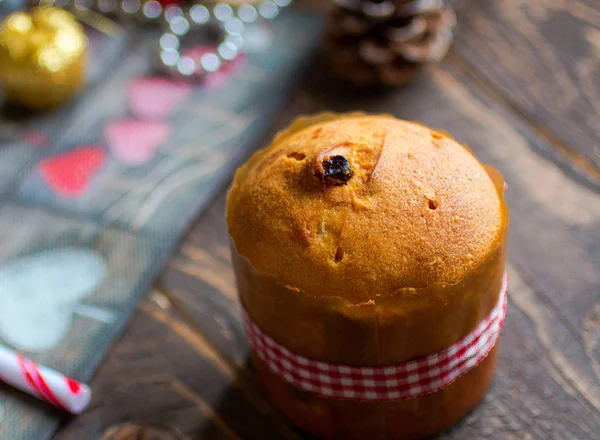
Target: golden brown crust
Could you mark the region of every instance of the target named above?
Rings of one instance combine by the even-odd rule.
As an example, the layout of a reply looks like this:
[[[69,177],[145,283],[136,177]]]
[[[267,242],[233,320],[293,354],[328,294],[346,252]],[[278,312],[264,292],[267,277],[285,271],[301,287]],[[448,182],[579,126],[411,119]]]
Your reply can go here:
[[[401,364],[416,358],[436,353],[454,344],[471,332],[493,308],[497,304],[504,274],[506,242],[505,236],[501,244],[489,254],[483,263],[468,273],[458,284],[450,285],[436,283],[420,289],[406,289],[391,296],[379,297],[364,303],[354,304],[341,297],[311,296],[283,285],[276,278],[257,272],[251,263],[233,248],[232,255],[241,302],[251,318],[262,330],[280,344],[300,355],[334,364],[364,366]]]
[[[494,185],[484,168],[466,148],[441,132],[388,116],[326,115],[302,121],[276,138],[272,146],[256,154],[237,172],[228,200],[227,215],[230,234],[238,252],[250,260],[259,272],[272,275],[286,284],[313,296],[338,296],[354,303],[392,294],[403,287],[419,288],[436,282],[457,283],[470,270],[478,266],[500,242],[503,228],[502,202]],[[347,182],[324,179],[322,175],[323,160],[339,156],[347,158],[354,174]]]

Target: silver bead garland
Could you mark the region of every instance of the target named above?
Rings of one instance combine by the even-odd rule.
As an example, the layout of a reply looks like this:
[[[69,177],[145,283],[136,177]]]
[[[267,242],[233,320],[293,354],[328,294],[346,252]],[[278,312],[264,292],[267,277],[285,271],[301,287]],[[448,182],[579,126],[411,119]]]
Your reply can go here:
[[[205,74],[218,71],[226,62],[234,60],[242,50],[244,43],[243,33],[245,27],[243,22],[232,14],[229,9],[223,7],[219,8],[215,7],[213,13],[204,5],[195,5],[185,11],[177,6],[172,6],[165,11],[165,19],[167,23],[167,29],[159,39],[158,61],[161,69],[172,75],[187,78],[199,77]],[[217,31],[219,39],[215,50],[208,50],[198,59],[181,53],[185,47],[184,40],[195,33],[207,33],[212,29]]]
[[[202,77],[206,74],[218,71],[226,62],[234,60],[241,52],[244,45],[244,32],[247,26],[261,19],[268,20],[276,18],[282,9],[290,5],[293,0],[265,0],[257,4],[244,4],[234,7],[226,3],[219,3],[209,6],[201,3],[183,6],[174,3],[164,7],[156,0],[53,0],[56,6],[79,11],[93,10],[103,14],[112,14],[118,17],[126,18],[130,17],[146,23],[159,23],[164,30],[157,45],[157,57],[158,67],[172,75],[189,79]],[[214,51],[208,51],[197,60],[182,53],[186,46],[185,39],[196,34],[207,34],[216,30],[219,37]]]
[[[159,51],[158,58],[162,69],[173,75],[188,78],[200,77],[208,73],[216,72],[227,62],[234,60],[241,52],[245,43],[244,32],[247,26],[262,18],[268,20],[273,19],[279,14],[280,10],[291,4],[291,0],[267,0],[257,5],[245,4],[235,7],[225,3],[218,3],[211,8],[201,4],[197,4],[185,10],[175,4],[165,8],[164,18],[168,28],[159,40]],[[217,30],[220,36],[219,40],[216,44],[216,50],[206,52],[197,60],[180,52],[186,47],[183,41],[187,36],[196,32],[203,33],[208,32],[210,28]]]

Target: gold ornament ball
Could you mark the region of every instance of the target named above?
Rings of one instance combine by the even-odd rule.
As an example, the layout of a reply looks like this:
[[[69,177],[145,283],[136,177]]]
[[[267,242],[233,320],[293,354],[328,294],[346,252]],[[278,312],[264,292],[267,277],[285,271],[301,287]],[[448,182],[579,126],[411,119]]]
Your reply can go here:
[[[0,79],[5,95],[9,100],[35,110],[45,110],[60,106],[81,90],[85,81],[85,69],[88,40],[82,27],[71,13],[51,7],[37,7],[28,12],[16,12],[7,17],[0,28]]]

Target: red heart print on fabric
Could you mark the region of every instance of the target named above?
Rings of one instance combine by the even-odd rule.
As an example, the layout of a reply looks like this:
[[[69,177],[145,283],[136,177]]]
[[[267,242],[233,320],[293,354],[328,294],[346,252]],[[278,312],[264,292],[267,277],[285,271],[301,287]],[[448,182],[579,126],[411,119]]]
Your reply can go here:
[[[129,105],[133,113],[137,116],[144,119],[162,119],[172,114],[180,103],[192,93],[192,86],[186,83],[171,81],[167,79],[156,77],[142,77],[133,80],[128,86],[127,93]]]
[[[141,165],[153,158],[158,147],[165,142],[171,132],[171,126],[166,123],[158,121],[122,120],[118,120],[112,122],[105,126],[104,131],[104,137],[111,150],[120,161],[130,165]]]
[[[68,152],[42,160],[39,165],[39,170],[42,178],[50,188],[63,197],[75,198],[85,193],[90,183],[104,163],[106,158],[106,153],[100,146],[94,145],[82,145]]]

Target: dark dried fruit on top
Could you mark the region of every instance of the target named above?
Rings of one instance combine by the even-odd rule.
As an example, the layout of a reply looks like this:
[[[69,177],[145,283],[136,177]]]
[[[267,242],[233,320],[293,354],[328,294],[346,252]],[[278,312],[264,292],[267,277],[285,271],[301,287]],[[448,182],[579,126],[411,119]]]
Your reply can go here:
[[[315,176],[320,179],[334,183],[336,185],[342,185],[349,181],[354,175],[350,162],[343,155],[336,155],[334,156],[326,157],[317,163],[317,168],[315,172]]]

